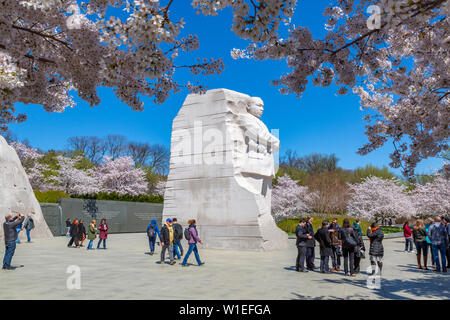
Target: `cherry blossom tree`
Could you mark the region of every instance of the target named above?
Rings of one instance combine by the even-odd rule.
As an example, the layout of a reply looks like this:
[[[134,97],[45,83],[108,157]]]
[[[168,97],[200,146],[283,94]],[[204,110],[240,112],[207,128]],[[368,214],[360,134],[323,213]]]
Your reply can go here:
[[[155,195],[164,196],[166,184],[166,181],[162,181],[164,180],[160,181],[156,184],[154,192]]]
[[[57,158],[59,168],[53,182],[53,187],[50,189],[56,190],[60,190],[70,195],[94,194],[100,191],[94,169],[78,169],[77,164],[83,159],[80,157],[71,158],[58,155]]]
[[[417,214],[423,217],[425,216],[446,215],[450,214],[450,181],[442,176],[437,175],[432,182],[429,182],[424,185],[416,184],[413,196],[414,201],[413,201],[417,211]]]
[[[416,214],[411,197],[406,192],[405,186],[400,184],[396,179],[384,179],[374,176],[363,179],[363,182],[356,184],[349,184],[352,193],[348,202],[347,211],[348,215],[371,221],[383,221],[388,218],[405,217],[410,217]]]
[[[312,211],[309,204],[314,194],[309,193],[307,187],[296,185],[298,184],[287,175],[285,175],[278,178],[278,182],[272,191],[272,209],[271,207],[272,214],[276,222],[289,218],[297,218],[303,214]]]
[[[0,129],[5,130],[8,123],[24,121],[27,117],[23,114],[15,114],[14,104],[18,102],[42,105],[47,112],[63,112],[66,108],[75,106],[69,91],[76,90],[79,97],[92,106],[97,105],[101,102],[96,90],[100,86],[112,88],[118,99],[127,104],[134,110],[143,110],[142,96],[151,97],[157,103],[163,103],[170,94],[176,92],[185,86],[192,92],[202,92],[206,89],[201,85],[190,83],[179,83],[174,79],[175,69],[186,68],[194,75],[209,75],[219,73],[223,70],[222,59],[204,59],[188,65],[177,65],[175,61],[178,55],[199,48],[199,42],[196,35],[179,36],[185,22],[181,19],[176,21],[172,19],[170,10],[173,0],[164,1],[146,0],[123,1],[119,0],[91,0],[79,3],[75,0],[0,0]],[[122,9],[126,13],[124,18],[105,14]]]
[[[272,83],[279,86],[282,94],[293,93],[300,97],[311,79],[315,86],[327,87],[334,83],[339,86],[337,94],[357,93],[361,100],[361,110],[365,112],[366,132],[369,142],[359,149],[358,153],[364,155],[382,146],[389,141],[393,141],[394,151],[390,154],[392,167],[401,168],[406,175],[413,176],[416,165],[423,159],[435,156],[448,147],[450,107],[450,73],[448,67],[450,60],[450,33],[449,18],[450,2],[443,0],[333,0],[323,13],[327,18],[325,37],[315,39],[308,28],[294,25],[291,20],[292,12],[284,7],[285,18],[274,14],[281,3],[293,7],[295,1],[251,1],[249,6],[240,1],[221,1],[219,6],[215,1],[198,1],[207,7],[205,13],[216,14],[216,10],[231,5],[235,10],[233,30],[240,36],[252,40],[246,49],[234,49],[231,54],[235,58],[252,58],[257,60],[276,59],[285,59],[291,71]],[[280,38],[276,29],[283,21],[287,26],[288,37]],[[249,13],[250,8],[254,8],[254,14]],[[270,21],[275,17],[275,22]]]
[[[11,142],[9,145],[14,148],[27,174],[30,183],[33,189],[40,190],[45,190],[51,187],[46,181],[44,174],[44,172],[48,170],[48,168],[45,164],[41,164],[39,161],[43,156],[38,150],[30,147],[22,143],[18,142]]]
[[[121,157],[114,159],[105,156],[102,164],[95,169],[95,176],[101,192],[115,192],[122,195],[125,194],[135,195],[146,194],[148,190],[147,182],[145,179],[145,171],[140,168],[135,168],[133,159],[130,157]]]

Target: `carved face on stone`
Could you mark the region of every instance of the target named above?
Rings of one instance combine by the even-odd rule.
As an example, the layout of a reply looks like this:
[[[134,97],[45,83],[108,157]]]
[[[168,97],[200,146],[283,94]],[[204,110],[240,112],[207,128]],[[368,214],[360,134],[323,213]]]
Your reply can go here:
[[[253,97],[249,100],[247,109],[249,113],[253,115],[258,118],[260,118],[262,115],[264,108],[264,104],[261,98],[257,97]]]

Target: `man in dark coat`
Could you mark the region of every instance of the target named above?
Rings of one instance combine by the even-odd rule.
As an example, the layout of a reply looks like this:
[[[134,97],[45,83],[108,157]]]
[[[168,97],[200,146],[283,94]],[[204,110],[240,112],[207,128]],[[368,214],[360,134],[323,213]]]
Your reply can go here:
[[[320,255],[321,259],[320,266],[320,273],[331,273],[329,266],[329,258],[332,254],[332,248],[330,234],[328,230],[329,224],[329,220],[322,221],[322,226],[315,235],[315,240],[319,242],[320,248]]]
[[[75,219],[72,224],[69,233],[71,237],[71,238],[67,246],[71,248],[74,243],[78,249],[79,248],[78,241],[79,228],[78,227],[78,220]]]
[[[379,265],[378,266],[379,273],[381,276],[381,272],[383,264],[384,248],[382,242],[384,237],[384,233],[382,231],[379,227],[377,223],[372,223],[372,225],[368,228],[367,232],[367,236],[370,241],[370,247],[369,252],[372,269],[372,275],[374,275],[376,271],[375,264]]]
[[[315,245],[314,234],[314,232],[312,223],[313,221],[313,217],[308,217],[307,220],[306,226],[307,234],[312,237],[311,238],[307,240],[306,249],[306,259],[307,269],[311,271],[318,268],[314,266],[315,253],[314,250]]]
[[[172,220],[172,224],[174,231],[174,256],[176,255],[178,259],[181,259],[181,256],[183,256],[183,248],[181,242],[183,238],[183,227],[177,222],[177,218],[173,218]]]
[[[307,235],[306,224],[306,220],[302,219],[296,228],[296,235],[297,239],[296,244],[298,251],[298,253],[296,261],[296,271],[301,272],[308,272],[308,271],[304,269],[305,260],[306,256],[306,250],[307,240],[309,240],[313,237]]]
[[[24,215],[20,213],[15,217],[13,218],[11,214],[5,215],[5,221],[3,225],[5,245],[5,252],[3,262],[3,270],[14,270],[15,268],[11,266],[11,262],[16,248],[17,230],[16,228],[23,223],[24,219]]]

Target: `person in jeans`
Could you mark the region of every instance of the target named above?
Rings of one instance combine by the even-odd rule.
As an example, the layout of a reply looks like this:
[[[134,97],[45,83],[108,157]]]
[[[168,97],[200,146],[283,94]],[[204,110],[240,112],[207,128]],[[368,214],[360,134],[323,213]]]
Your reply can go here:
[[[329,220],[322,220],[322,227],[316,232],[315,236],[315,240],[319,242],[320,248],[320,273],[331,273],[329,266],[329,258],[332,254],[330,234],[328,231],[329,224]]]
[[[429,227],[428,235],[432,243],[432,249],[436,267],[436,272],[441,272],[441,265],[439,259],[439,254],[441,255],[441,259],[443,272],[447,273],[446,255],[446,251],[448,244],[448,235],[446,227],[442,224],[440,216],[435,216],[435,223]]]
[[[307,269],[310,271],[314,271],[316,268],[314,264],[315,256],[315,245],[313,225],[312,226],[313,221],[313,217],[308,217],[307,220],[306,226],[307,234],[312,238],[308,238],[307,242],[306,243],[306,261]]]
[[[338,232],[339,239],[342,243],[341,247],[342,249],[344,260],[344,271],[346,276],[355,276],[354,271],[354,257],[355,251],[357,244],[357,236],[354,230],[350,225],[349,219],[344,219],[342,228]]]
[[[383,264],[384,248],[382,242],[384,238],[384,234],[380,228],[379,228],[377,223],[373,223],[368,229],[366,234],[370,241],[370,247],[369,252],[372,269],[372,275],[375,275],[376,271],[375,265],[379,266],[378,267],[379,275],[381,275],[382,268]]]
[[[307,246],[307,241],[311,239],[312,238],[308,233],[306,227],[307,220],[303,219],[302,219],[297,226],[295,231],[297,240],[296,239],[296,244],[298,251],[298,253],[296,261],[296,271],[299,272],[308,272],[304,267],[305,263]]]
[[[71,238],[67,246],[71,248],[74,243],[76,246],[76,248],[79,248],[78,239],[79,232],[78,225],[78,221],[79,220],[75,219],[72,224],[71,227],[69,234],[70,233]]]
[[[408,224],[408,221],[405,221],[403,225],[404,236],[405,240],[405,252],[413,253],[413,245],[412,232]]]
[[[432,245],[431,241],[428,235],[429,228],[433,223],[434,222],[432,218],[427,218],[425,224],[425,230],[427,234],[426,238],[427,244],[427,251],[430,252],[431,259],[432,263],[433,270],[436,270],[435,264],[434,253],[433,255]]]
[[[183,238],[183,229],[181,225],[177,222],[177,218],[173,218],[172,220],[172,224],[174,231],[174,256],[176,255],[178,259],[181,259],[181,256],[183,256],[183,248],[181,242]]]
[[[90,224],[88,228],[88,230],[87,237],[89,241],[88,245],[87,250],[94,250],[94,248],[92,248],[93,244],[93,242],[96,238],[97,227],[96,226],[96,221],[97,220],[93,219]]]
[[[30,235],[31,231],[35,228],[34,221],[31,216],[31,214],[29,214],[28,213],[27,218],[24,223],[23,227],[26,231],[27,238],[27,242],[29,243],[31,242],[31,238]]]
[[[426,237],[427,233],[423,220],[419,219],[418,218],[412,232],[413,238],[414,244],[415,242],[417,261],[418,269],[422,269],[421,260],[421,255],[423,252],[424,265],[423,269],[428,271],[427,265],[428,247]]]
[[[165,223],[161,230],[161,243],[162,247],[160,264],[164,263],[165,259],[165,251],[168,250],[169,252],[170,265],[174,265],[176,263],[174,259],[174,252],[173,248],[174,240],[174,231],[172,225],[172,219],[168,218]]]
[[[150,224],[148,225],[147,230],[147,234],[149,239],[150,255],[153,255],[154,253],[156,240],[158,236],[161,242],[161,237],[159,228],[155,219],[152,219]]]
[[[100,245],[103,241],[103,249],[107,249],[106,246],[106,242],[108,235],[108,230],[109,228],[105,218],[102,218],[98,228],[99,232],[100,231],[98,244],[97,245],[97,249],[100,249]]]
[[[332,247],[332,256],[331,254],[332,262],[332,267],[331,271],[340,271],[341,259],[341,253],[340,244],[341,244],[338,237],[339,228],[339,224],[337,222],[337,218],[333,218],[328,230],[330,234],[331,241]]]
[[[196,227],[196,219],[192,219],[188,221],[189,227],[188,226],[189,234],[190,236],[188,241],[189,245],[189,248],[183,260],[182,265],[182,267],[187,266],[187,262],[189,257],[192,252],[194,252],[196,260],[199,266],[203,265],[205,263],[203,262],[202,262],[198,253],[197,243],[203,244],[203,243],[198,236],[198,233]]]
[[[15,268],[11,266],[11,262],[15,252],[16,247],[17,231],[17,227],[23,223],[24,219],[24,215],[20,213],[15,217],[13,218],[11,214],[7,214],[5,217],[5,221],[3,225],[5,246],[5,250],[3,262],[3,270],[14,270]]]
[[[69,217],[65,222],[66,224],[66,236],[69,237],[70,237],[70,230],[72,225],[71,220]]]
[[[356,274],[360,273],[360,262],[363,256],[364,256],[365,248],[364,242],[362,237],[362,233],[358,232],[362,229],[359,229],[353,223],[353,228],[355,232],[354,234],[357,236],[357,245],[355,249],[354,260],[354,274]],[[359,228],[359,218],[358,220],[358,226]]]
[[[16,243],[21,243],[20,240],[19,236],[20,232],[23,228],[23,221],[22,223],[16,226],[16,230],[17,234]]]

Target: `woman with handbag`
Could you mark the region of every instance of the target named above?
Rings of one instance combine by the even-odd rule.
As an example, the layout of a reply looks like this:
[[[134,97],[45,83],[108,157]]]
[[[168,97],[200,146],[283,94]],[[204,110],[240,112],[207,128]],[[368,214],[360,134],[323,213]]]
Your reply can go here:
[[[344,271],[346,276],[355,276],[354,269],[354,258],[355,252],[357,245],[357,236],[354,230],[350,225],[349,219],[344,219],[342,228],[339,231],[339,238],[342,242],[341,246],[344,259]]]
[[[360,273],[360,261],[365,258],[365,247],[364,242],[362,236],[360,232],[358,232],[358,229],[354,227],[355,234],[357,237],[357,246],[355,251],[354,264],[354,273],[356,274]]]
[[[97,249],[100,249],[100,245],[102,242],[103,240],[103,249],[106,249],[106,241],[108,233],[108,226],[105,218],[102,218],[99,226],[98,229],[100,232],[98,245],[97,243]]]
[[[384,234],[380,228],[379,228],[377,223],[372,223],[372,225],[368,228],[367,232],[367,236],[370,241],[370,247],[369,252],[372,269],[372,275],[375,275],[376,271],[376,267],[374,267],[377,263],[379,272],[380,276],[383,264],[384,248],[382,243],[384,236]]]

